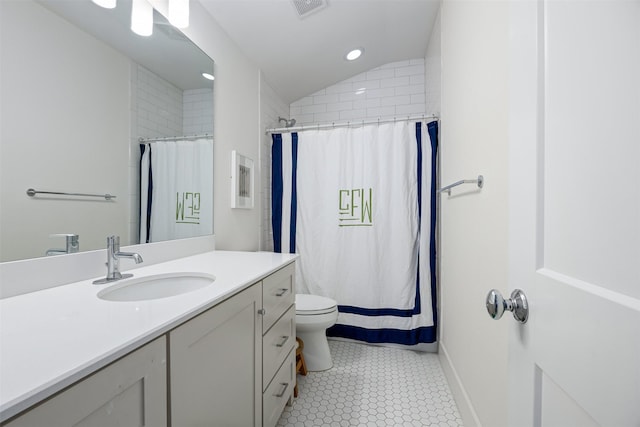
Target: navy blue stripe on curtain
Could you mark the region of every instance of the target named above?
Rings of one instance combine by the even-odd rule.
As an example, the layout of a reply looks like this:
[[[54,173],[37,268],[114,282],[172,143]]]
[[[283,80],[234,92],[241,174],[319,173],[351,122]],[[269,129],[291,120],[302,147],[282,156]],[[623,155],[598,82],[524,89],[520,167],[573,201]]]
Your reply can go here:
[[[290,253],[296,253],[296,248],[295,244],[296,240],[296,230],[297,208],[297,165],[298,143],[298,136],[297,132],[291,133],[292,139],[292,182],[291,195],[290,238]]]
[[[436,341],[436,330],[435,326],[421,327],[409,330],[391,329],[371,329],[347,325],[338,324],[327,330],[327,335],[335,337],[345,338],[372,343],[391,343],[411,346],[421,343],[432,343]]]
[[[282,162],[282,134],[272,134],[272,225],[274,244],[274,252],[282,253],[281,245],[282,241],[282,211],[283,189]]]
[[[430,139],[432,156],[431,157],[431,191],[430,189],[431,203],[430,246],[430,262],[431,284],[432,309],[433,315],[434,331],[438,322],[437,309],[436,268],[436,230],[437,212],[436,208],[437,200],[437,162],[438,140],[438,132],[439,128],[437,120],[427,124],[427,129]]]
[[[151,157],[151,146],[148,144],[140,144],[139,146],[141,151],[140,166],[139,165],[140,173],[140,178],[144,173],[148,173],[148,187],[145,189],[140,188],[140,192],[141,196],[143,195],[145,190],[147,193],[147,201],[146,224],[146,237],[145,242],[139,242],[142,243],[150,243],[151,239],[150,232],[151,217],[151,213],[153,197],[152,198],[153,190],[153,179]],[[147,149],[149,150],[149,167],[148,171],[142,170],[142,157]],[[141,203],[139,209],[141,211]]]

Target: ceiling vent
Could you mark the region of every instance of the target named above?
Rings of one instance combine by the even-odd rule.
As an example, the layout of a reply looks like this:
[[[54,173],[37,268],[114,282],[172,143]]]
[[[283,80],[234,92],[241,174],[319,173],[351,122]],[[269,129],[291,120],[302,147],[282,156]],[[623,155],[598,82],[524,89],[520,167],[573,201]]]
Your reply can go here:
[[[327,6],[327,0],[292,0],[296,10],[300,18],[305,18],[311,14],[323,9]]]

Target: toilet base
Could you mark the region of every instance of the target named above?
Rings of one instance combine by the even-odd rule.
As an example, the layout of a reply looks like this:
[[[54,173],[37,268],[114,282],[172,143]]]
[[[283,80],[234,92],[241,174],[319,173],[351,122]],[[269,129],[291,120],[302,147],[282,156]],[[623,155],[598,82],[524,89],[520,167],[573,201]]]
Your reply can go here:
[[[304,355],[306,366],[308,371],[324,371],[332,368],[333,364],[327,339],[325,328],[318,331],[306,332],[297,331],[297,336],[304,342]]]

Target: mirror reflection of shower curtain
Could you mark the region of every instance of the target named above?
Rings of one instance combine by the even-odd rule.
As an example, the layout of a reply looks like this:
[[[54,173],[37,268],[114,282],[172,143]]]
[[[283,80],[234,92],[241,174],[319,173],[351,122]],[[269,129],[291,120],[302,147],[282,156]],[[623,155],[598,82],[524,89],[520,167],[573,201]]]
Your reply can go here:
[[[401,121],[397,123],[274,134],[272,150],[272,213],[275,252],[298,252],[296,287],[299,292],[326,296],[338,301],[338,323],[327,331],[328,335],[375,343],[393,343],[407,345],[436,342],[435,226],[437,122],[426,123]]]
[[[164,140],[151,143],[140,144],[141,153],[140,168],[140,243],[146,243],[213,234],[213,141],[209,137],[193,140]]]

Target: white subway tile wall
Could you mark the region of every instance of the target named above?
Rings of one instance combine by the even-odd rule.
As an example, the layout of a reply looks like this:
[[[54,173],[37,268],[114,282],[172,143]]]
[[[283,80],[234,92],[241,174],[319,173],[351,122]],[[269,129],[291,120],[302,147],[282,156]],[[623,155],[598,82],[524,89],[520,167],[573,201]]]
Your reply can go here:
[[[335,122],[396,118],[436,113],[426,109],[425,80],[425,58],[420,58],[386,64],[326,88],[292,103],[290,107],[290,116],[296,119],[297,124],[323,124]]]
[[[213,90],[210,88],[201,89],[185,90],[183,94],[183,135],[188,135],[213,134]]]
[[[183,91],[141,66],[138,66],[138,80],[137,89],[135,93],[137,98],[138,136],[147,137],[175,136],[182,134],[183,124],[182,118],[183,98]]]

